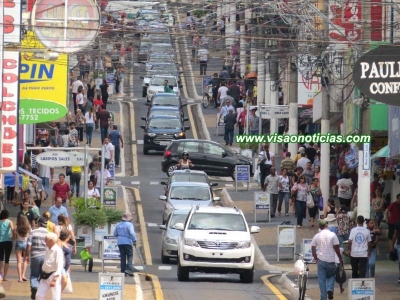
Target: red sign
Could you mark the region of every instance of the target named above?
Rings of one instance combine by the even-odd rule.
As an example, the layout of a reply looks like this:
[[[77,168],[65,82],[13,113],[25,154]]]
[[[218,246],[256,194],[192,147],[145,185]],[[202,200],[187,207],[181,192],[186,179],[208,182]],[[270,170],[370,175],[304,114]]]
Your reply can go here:
[[[331,27],[329,35],[332,40],[341,41],[345,42],[350,41],[355,42],[361,40],[361,27],[360,23],[362,18],[362,4],[361,0],[347,0],[344,4],[340,4],[336,1],[329,1],[335,3],[332,5],[330,5],[330,21],[334,24],[336,28]]]
[[[371,41],[382,41],[383,39],[382,32],[383,34],[383,7],[382,0],[371,0]]]

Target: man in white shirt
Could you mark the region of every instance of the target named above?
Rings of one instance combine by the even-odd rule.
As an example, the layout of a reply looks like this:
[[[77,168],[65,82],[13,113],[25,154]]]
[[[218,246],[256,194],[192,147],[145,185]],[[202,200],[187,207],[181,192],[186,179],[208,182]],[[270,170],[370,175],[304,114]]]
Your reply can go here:
[[[311,163],[311,161],[307,158],[305,153],[303,152],[301,153],[301,157],[297,162],[297,167],[302,167],[304,171],[305,169],[306,171],[307,163]]]
[[[278,200],[279,184],[279,176],[276,175],[276,171],[275,167],[271,167],[270,170],[270,175],[267,176],[264,183],[263,188],[263,192],[268,191],[266,192],[270,194],[270,200],[272,204],[271,211],[271,218],[274,218],[276,212]]]
[[[46,235],[45,242],[47,247],[44,260],[42,267],[42,272],[40,276],[41,277],[38,288],[36,296],[36,300],[46,300],[48,292],[51,300],[61,300],[61,278],[64,265],[64,255],[62,250],[57,244],[58,238],[55,233],[49,233]]]
[[[339,245],[339,241],[335,233],[329,231],[328,226],[328,221],[320,219],[319,224],[320,232],[315,235],[311,243],[312,249],[312,254],[314,259],[317,264],[319,286],[320,290],[320,299],[323,300],[329,299],[333,299],[333,295],[335,282],[335,275],[336,269],[335,256],[339,257],[339,262],[343,264],[343,260],[340,251]],[[317,247],[318,249],[318,255],[317,252]]]
[[[220,124],[222,118],[223,121],[225,117],[229,112],[229,110],[235,111],[234,107],[231,104],[229,100],[227,100],[226,102],[225,100],[225,105],[221,108],[219,122]]]
[[[217,99],[219,103],[223,98],[225,98],[227,95],[227,91],[230,90],[226,87],[226,83],[224,82],[222,82],[220,88],[219,87],[218,92]]]
[[[198,50],[198,56],[200,67],[200,75],[206,75],[208,59],[208,55],[209,53],[207,49],[203,48],[202,48]]]
[[[75,114],[77,109],[76,98],[79,86],[84,86],[81,80],[81,78],[82,77],[78,76],[76,81],[73,82],[71,87],[72,91],[73,99],[74,109]]]
[[[96,188],[99,189],[101,193],[102,192],[100,188],[101,188],[101,170],[98,170],[95,172]],[[103,179],[104,183],[104,186],[107,186],[109,183],[111,179],[111,175],[109,171],[106,169],[104,169]]]
[[[112,162],[113,162],[114,154],[114,147],[111,142],[110,142],[108,137],[107,137],[104,139],[105,151],[104,155],[105,159],[105,164],[107,167],[109,163]]]
[[[360,215],[357,218],[357,227],[352,228],[348,239],[348,243],[347,254],[351,257],[352,274],[352,278],[366,278],[366,270],[368,266],[368,258],[371,253],[371,243],[372,239],[369,230],[363,226],[365,221],[364,217]]]

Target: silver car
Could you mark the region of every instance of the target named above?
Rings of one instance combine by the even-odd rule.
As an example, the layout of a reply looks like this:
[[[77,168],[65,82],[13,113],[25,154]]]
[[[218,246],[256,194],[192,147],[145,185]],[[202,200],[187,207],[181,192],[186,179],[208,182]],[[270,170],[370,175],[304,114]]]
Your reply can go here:
[[[218,201],[221,199],[218,197],[213,198],[210,189],[210,185],[206,183],[194,182],[175,182],[170,185],[168,196],[163,195],[158,198],[164,202],[163,217],[163,224],[167,224],[166,223],[170,215],[173,210],[189,210],[190,208],[198,205],[203,206],[214,206],[214,201]]]
[[[164,264],[169,262],[170,258],[177,258],[177,242],[178,238],[181,233],[181,231],[174,229],[175,224],[180,223],[184,223],[187,216],[190,210],[176,210],[171,213],[169,220],[166,225],[159,225],[159,229],[163,230],[162,236],[162,240],[161,259]]]

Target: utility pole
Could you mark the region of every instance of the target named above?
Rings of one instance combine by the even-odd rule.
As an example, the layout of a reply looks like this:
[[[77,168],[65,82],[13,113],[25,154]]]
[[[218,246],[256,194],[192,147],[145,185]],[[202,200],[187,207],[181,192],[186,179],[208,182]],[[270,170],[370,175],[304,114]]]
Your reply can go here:
[[[277,55],[273,55],[271,58],[270,65],[270,106],[274,106],[278,105],[278,88],[277,84],[279,77],[279,66],[278,59]],[[277,119],[270,119],[270,130],[271,134],[278,132]],[[277,145],[276,143],[270,143],[269,149],[274,153],[278,153]]]
[[[294,54],[288,61],[287,74],[289,83],[287,85],[287,90],[285,94],[285,99],[287,96],[289,107],[289,114],[288,135],[298,135],[298,72],[295,61],[298,59]],[[292,160],[297,155],[298,148],[296,143],[288,143],[288,150],[291,154]]]
[[[226,35],[225,44],[226,48],[230,49],[234,42],[236,29],[236,4],[235,2],[231,2],[226,5],[228,10],[227,14],[226,23]]]
[[[323,58],[324,54],[321,55],[322,61],[321,83],[322,87],[322,106],[321,129],[321,134],[326,135],[330,130],[330,111],[329,90],[329,86],[328,73],[326,69],[326,59],[329,59],[329,56]],[[321,170],[320,183],[322,195],[324,195],[324,207],[327,205],[330,193],[329,169],[330,159],[330,143],[321,143]],[[323,48],[325,49],[328,45],[329,39],[329,23],[327,19],[323,19]],[[323,5],[323,9],[322,13],[326,16],[329,16],[329,0],[325,0]],[[323,53],[327,52],[324,50]]]
[[[358,185],[358,205],[357,209],[358,215],[361,215],[365,217],[370,217],[370,176],[363,175],[366,171],[370,174],[370,170],[363,170],[363,146],[368,147],[367,153],[370,153],[369,149],[369,145],[362,145],[361,143],[359,151],[359,162]],[[362,6],[362,27],[361,38],[363,45],[361,49],[363,53],[367,52],[371,49],[369,45],[371,34],[370,21],[371,13],[371,2],[363,1]],[[364,135],[370,135],[370,110],[369,106],[367,107],[362,107],[360,113],[361,117],[360,124],[360,133]],[[369,155],[367,160],[370,160]]]
[[[241,16],[240,35],[240,73],[242,77],[245,75],[246,69],[246,50],[245,33],[245,29],[244,20]],[[243,16],[243,15],[244,14],[240,15]]]

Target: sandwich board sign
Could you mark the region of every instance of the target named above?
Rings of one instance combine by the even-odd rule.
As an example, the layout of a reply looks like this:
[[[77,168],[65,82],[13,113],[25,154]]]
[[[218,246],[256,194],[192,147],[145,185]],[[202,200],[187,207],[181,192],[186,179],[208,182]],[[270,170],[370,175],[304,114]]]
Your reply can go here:
[[[119,273],[99,273],[98,281],[99,289],[99,298],[97,299],[104,300],[123,300],[124,284],[125,274]]]

